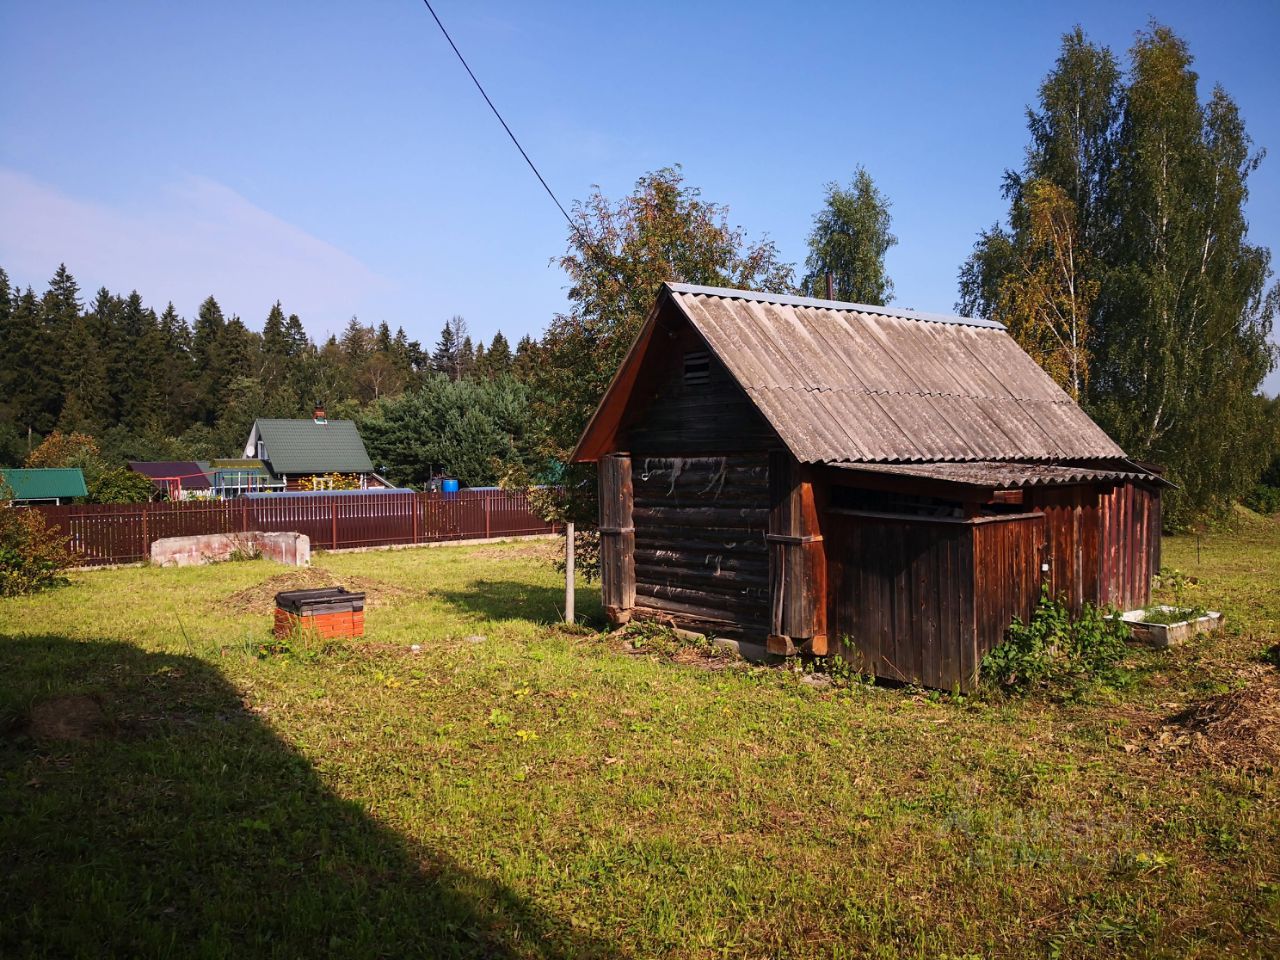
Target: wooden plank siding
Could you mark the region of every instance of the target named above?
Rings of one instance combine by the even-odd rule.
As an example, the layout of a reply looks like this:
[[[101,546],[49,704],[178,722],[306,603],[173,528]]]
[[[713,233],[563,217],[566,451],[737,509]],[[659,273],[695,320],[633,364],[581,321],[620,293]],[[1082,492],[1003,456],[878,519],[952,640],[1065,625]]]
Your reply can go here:
[[[1049,584],[1051,595],[1063,599],[1076,614],[1085,602],[1111,604],[1126,610],[1140,607],[1149,602],[1151,578],[1159,570],[1161,520],[1159,491],[1143,485],[1131,482],[1105,485],[1081,485],[1028,491],[1027,506],[1044,512],[1047,522],[1046,562],[1050,565]]]
[[[1159,572],[1161,556],[1161,497],[1159,491],[1142,484],[1120,484],[1099,496],[1100,536],[1099,554],[1101,601],[1127,609],[1142,607],[1149,603],[1152,577]]]
[[[974,642],[972,646],[973,660],[962,660],[961,675],[975,679],[983,657],[1003,640],[1006,629],[1015,618],[1029,622],[1041,593],[1043,575],[1041,569],[1047,541],[1048,516],[1035,513],[981,520],[972,525],[972,541]]]
[[[819,493],[815,492],[812,470],[797,463],[787,450],[778,450],[769,455],[769,489],[770,509],[767,535],[769,558],[770,629],[767,641],[770,653],[794,654],[802,644],[819,655],[827,653],[827,572],[825,548],[819,517]]]
[[[636,597],[635,561],[634,496],[630,456],[623,454],[612,454],[600,459],[598,472],[600,520],[600,560],[603,604],[607,618],[616,625],[628,622]]]
[[[1013,616],[1029,617],[1039,592],[1039,565],[1044,536],[1044,517],[1038,514],[958,520],[882,515],[830,509],[825,518],[828,569],[830,649],[872,675],[943,689],[971,689],[983,656],[1000,641]]]
[[[782,444],[761,413],[725,367],[713,356],[707,353],[705,373],[693,378],[686,378],[685,359],[706,353],[706,345],[685,322],[675,329],[659,332],[664,362],[648,365],[639,374],[631,404],[623,415],[617,450],[640,455],[699,456],[783,448]]]

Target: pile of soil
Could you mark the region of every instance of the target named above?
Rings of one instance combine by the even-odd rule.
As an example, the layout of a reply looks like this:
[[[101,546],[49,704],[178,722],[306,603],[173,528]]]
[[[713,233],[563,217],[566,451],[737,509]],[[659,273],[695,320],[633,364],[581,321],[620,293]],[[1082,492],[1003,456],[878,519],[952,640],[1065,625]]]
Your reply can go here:
[[[350,592],[360,592],[366,595],[366,608],[390,606],[411,595],[410,591],[398,586],[367,578],[352,576],[340,576],[320,567],[295,568],[232,594],[222,601],[222,606],[234,613],[243,614],[269,615],[275,610],[275,595],[283,591],[341,586]]]
[[[1240,689],[1210,698],[1168,718],[1155,733],[1151,747],[1153,752],[1190,755],[1225,766],[1242,770],[1280,770],[1280,676],[1273,668],[1262,671]]]

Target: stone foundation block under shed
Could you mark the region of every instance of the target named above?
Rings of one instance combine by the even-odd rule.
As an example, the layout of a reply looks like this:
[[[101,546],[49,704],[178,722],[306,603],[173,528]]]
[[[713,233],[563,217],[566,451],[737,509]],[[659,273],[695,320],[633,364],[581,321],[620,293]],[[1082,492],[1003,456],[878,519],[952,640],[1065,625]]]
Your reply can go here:
[[[311,551],[309,537],[303,534],[249,531],[240,533],[202,535],[159,539],[153,542],[150,554],[151,564],[168,567],[189,566],[226,561],[237,555],[260,556],[279,563],[295,566],[309,566]]]

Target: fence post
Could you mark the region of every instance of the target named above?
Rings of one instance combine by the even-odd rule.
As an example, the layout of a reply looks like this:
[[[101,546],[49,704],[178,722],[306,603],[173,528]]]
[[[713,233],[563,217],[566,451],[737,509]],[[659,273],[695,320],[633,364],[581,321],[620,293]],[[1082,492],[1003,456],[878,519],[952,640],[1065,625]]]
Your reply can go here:
[[[412,543],[418,544],[419,522],[419,514],[422,504],[419,494],[415,493],[411,495],[412,511]]]
[[[248,514],[248,504],[247,497],[241,495],[241,532],[248,532],[249,527]]]
[[[565,619],[566,623],[575,623],[575,612],[575,546],[574,523],[569,521],[566,525],[566,576]]]
[[[491,535],[490,532],[491,525],[490,508],[491,493],[487,490],[484,495],[485,538],[489,539]]]
[[[338,509],[337,499],[332,502],[331,521],[331,533],[332,549],[337,549],[337,531]]]
[[[148,522],[148,511],[149,503],[145,501],[142,505],[142,559],[145,560],[150,557],[150,548]]]

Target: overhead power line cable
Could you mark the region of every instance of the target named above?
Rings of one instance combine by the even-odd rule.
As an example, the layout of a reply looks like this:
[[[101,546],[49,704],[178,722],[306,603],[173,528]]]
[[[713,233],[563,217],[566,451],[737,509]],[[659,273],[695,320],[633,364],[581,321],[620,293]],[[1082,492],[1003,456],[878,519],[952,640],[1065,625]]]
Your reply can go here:
[[[573,218],[558,198],[493,102],[446,28],[429,0],[422,0],[454,53],[488,106],[546,193],[551,199],[580,243],[582,256],[586,258],[594,258],[600,266],[612,273],[625,290],[629,285],[618,264],[614,262]]]
[[[571,228],[581,236],[581,231],[536,166],[481,84],[432,6],[430,0],[422,0],[450,46],[490,109],[546,192],[555,204]]]

